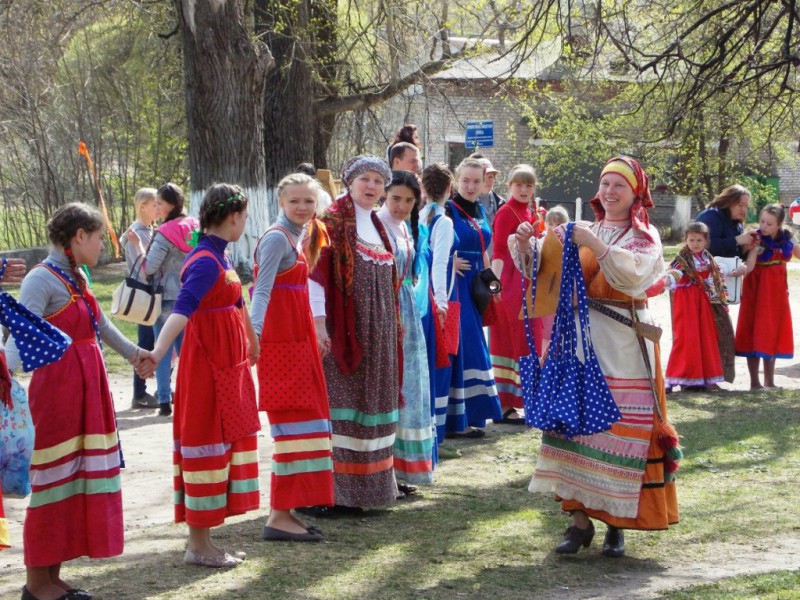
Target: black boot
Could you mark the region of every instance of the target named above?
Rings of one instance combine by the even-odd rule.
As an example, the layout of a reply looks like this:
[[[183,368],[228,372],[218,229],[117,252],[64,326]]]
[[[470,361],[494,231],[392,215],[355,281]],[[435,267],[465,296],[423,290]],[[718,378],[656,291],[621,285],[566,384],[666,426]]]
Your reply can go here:
[[[602,551],[602,555],[613,558],[619,558],[623,556],[625,547],[623,530],[615,527],[608,526],[607,531],[605,535],[603,547]]]
[[[574,525],[567,528],[563,541],[555,547],[555,552],[561,554],[575,554],[580,550],[581,546],[588,548],[595,534],[594,524],[590,521],[589,527],[585,529],[581,529]]]

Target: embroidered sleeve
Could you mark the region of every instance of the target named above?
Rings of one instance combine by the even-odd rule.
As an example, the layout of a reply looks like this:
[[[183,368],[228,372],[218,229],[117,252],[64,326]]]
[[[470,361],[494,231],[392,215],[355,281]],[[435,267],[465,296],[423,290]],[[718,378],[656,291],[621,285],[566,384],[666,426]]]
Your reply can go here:
[[[600,267],[608,282],[614,289],[633,297],[643,297],[647,289],[664,276],[664,267],[660,239],[656,230],[651,226],[649,233],[653,238],[653,242],[635,230],[631,230],[616,245],[611,246],[608,255],[599,263]]]

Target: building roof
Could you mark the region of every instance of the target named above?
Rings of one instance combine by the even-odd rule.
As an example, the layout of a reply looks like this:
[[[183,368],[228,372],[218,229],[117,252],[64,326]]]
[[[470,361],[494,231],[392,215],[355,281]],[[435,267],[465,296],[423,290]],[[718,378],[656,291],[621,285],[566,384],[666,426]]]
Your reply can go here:
[[[564,57],[562,39],[558,37],[548,41],[541,41],[533,52],[526,58],[519,60],[517,53],[500,51],[498,40],[483,40],[480,45],[484,51],[472,56],[459,59],[449,68],[434,75],[431,79],[438,80],[501,80],[511,78],[525,80],[555,81],[565,79],[576,79],[585,80],[596,79],[608,81],[633,81],[637,79],[636,74],[620,73],[613,68],[608,60],[596,59],[579,66]],[[471,41],[467,38],[450,38],[452,52],[460,51]]]

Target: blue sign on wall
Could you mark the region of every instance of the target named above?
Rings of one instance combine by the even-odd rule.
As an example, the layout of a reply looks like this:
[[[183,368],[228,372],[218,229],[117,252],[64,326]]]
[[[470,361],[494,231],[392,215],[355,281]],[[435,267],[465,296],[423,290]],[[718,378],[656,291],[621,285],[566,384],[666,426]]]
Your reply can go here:
[[[479,121],[466,121],[465,142],[465,148],[491,148],[494,144],[494,126],[492,120],[483,120]]]

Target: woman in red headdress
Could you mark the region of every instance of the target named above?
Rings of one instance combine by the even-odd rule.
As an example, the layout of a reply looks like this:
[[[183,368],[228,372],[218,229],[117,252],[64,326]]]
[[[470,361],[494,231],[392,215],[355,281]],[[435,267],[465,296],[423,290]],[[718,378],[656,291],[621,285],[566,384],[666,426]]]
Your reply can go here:
[[[590,202],[597,218],[593,224],[575,223],[572,240],[580,245],[580,259],[590,303],[590,322],[592,342],[607,383],[623,417],[606,432],[568,439],[545,431],[530,491],[555,494],[572,519],[564,540],[556,548],[556,553],[571,554],[590,544],[595,532],[591,517],[605,522],[608,526],[602,553],[610,557],[621,557],[624,552],[623,529],[662,530],[679,521],[674,476],[678,455],[676,433],[667,425],[664,387],[658,344],[637,336],[635,329],[619,320],[653,323],[647,308],[647,297],[662,292],[664,271],[661,241],[656,228],[650,225],[646,209],[653,206],[648,187],[648,177],[636,161],[623,156],[609,161],[601,172],[598,195]],[[532,225],[522,224],[515,238],[520,251],[529,251]],[[675,447],[666,453],[662,447],[669,448],[668,440]]]

